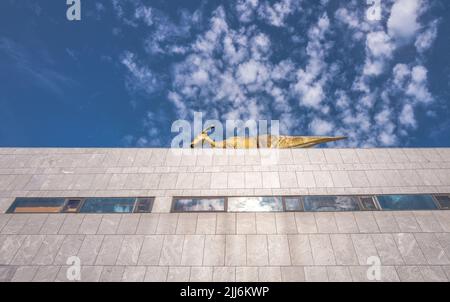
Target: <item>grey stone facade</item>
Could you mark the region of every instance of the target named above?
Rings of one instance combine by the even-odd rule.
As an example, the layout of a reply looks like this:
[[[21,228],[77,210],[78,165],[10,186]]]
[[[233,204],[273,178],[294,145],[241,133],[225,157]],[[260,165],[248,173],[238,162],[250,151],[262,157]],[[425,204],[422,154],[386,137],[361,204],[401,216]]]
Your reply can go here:
[[[0,270],[0,281],[66,281],[66,258],[77,255],[81,260],[81,281],[367,281],[367,257],[376,256],[381,260],[382,281],[448,281],[450,277],[450,211],[359,212],[311,213],[170,213],[172,196],[220,196],[283,195],[450,193],[450,149],[312,149],[278,150],[276,161],[266,163],[258,152],[186,151],[179,155],[168,149],[92,149],[0,148]],[[3,214],[16,197],[79,197],[154,196],[155,201],[152,214]]]

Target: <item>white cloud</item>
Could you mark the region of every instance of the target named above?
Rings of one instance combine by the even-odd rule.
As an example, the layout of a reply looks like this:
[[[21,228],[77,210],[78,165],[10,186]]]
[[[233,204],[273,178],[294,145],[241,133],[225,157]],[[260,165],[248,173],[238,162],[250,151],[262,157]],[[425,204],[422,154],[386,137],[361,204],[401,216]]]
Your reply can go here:
[[[209,82],[209,75],[207,71],[203,69],[198,69],[198,70],[191,74],[191,84],[200,86],[205,84]]]
[[[297,72],[297,82],[292,86],[294,93],[298,95],[299,99],[299,104],[308,107],[319,108],[325,97],[324,90],[324,86],[327,79],[327,74],[324,72],[327,66],[325,62],[325,52],[328,46],[324,40],[325,33],[328,31],[330,23],[327,15],[323,14],[319,19],[316,25],[311,28],[308,33],[309,41],[307,47],[308,63],[305,69],[299,69]]]
[[[400,123],[405,126],[415,128],[416,126],[416,122],[414,114],[414,110],[411,104],[405,104],[403,107],[401,112],[399,118]]]
[[[378,139],[381,144],[385,146],[392,146],[396,144],[398,140],[397,135],[396,137],[395,133],[386,131],[382,131],[378,136]]]
[[[242,36],[237,39],[233,39],[233,37],[226,35],[223,40],[224,54],[225,59],[232,65],[238,64],[244,60],[248,55],[248,41],[246,36]]]
[[[160,84],[157,78],[152,71],[152,70],[145,66],[136,62],[136,59],[134,54],[126,50],[122,57],[121,62],[127,69],[129,73],[127,79],[127,86],[133,90],[140,90],[144,91],[148,93],[152,93],[157,90]]]
[[[224,8],[220,7],[215,10],[212,17],[210,21],[210,28],[204,35],[197,38],[192,47],[194,51],[206,53],[211,55],[213,51],[217,45],[222,34],[228,32],[228,26],[225,19],[225,13]]]
[[[415,46],[418,52],[422,53],[428,50],[432,45],[437,36],[437,21],[435,21],[430,24],[428,29],[418,35],[416,40],[415,42]]]
[[[295,68],[295,64],[290,60],[284,60],[280,62],[275,66],[274,67],[271,72],[271,78],[276,81],[280,81],[287,80],[291,79],[293,77]]]
[[[153,24],[153,17],[154,19],[153,13],[153,9],[150,7],[142,6],[140,6],[136,8],[134,16],[136,19],[140,19],[149,26],[152,26]]]
[[[366,46],[370,53],[374,57],[384,57],[391,58],[394,48],[390,40],[390,37],[383,31],[378,31],[376,32],[372,32],[368,33],[366,42]]]
[[[315,118],[310,124],[310,128],[312,132],[312,135],[326,135],[331,133],[334,127],[332,122],[329,122],[319,118]]]
[[[377,76],[383,73],[386,61],[391,58],[394,50],[394,47],[391,41],[389,36],[383,31],[378,31],[376,32],[371,32],[367,34],[366,42],[366,46],[367,54],[363,74],[367,76]]]
[[[218,82],[219,87],[216,91],[215,99],[220,100],[226,100],[230,101],[234,103],[239,103],[243,102],[246,98],[245,94],[242,88],[234,76],[230,71],[228,71],[218,76],[220,77]]]
[[[346,24],[353,29],[359,29],[360,27],[360,22],[356,12],[354,11],[350,11],[346,8],[342,7],[336,11],[335,16],[339,21],[345,24]]]
[[[428,103],[434,100],[433,98],[428,90],[427,85],[427,69],[422,66],[416,66],[412,68],[411,75],[411,81],[407,88],[406,94],[414,98],[417,102]]]
[[[366,10],[360,10],[361,6],[358,2],[350,1],[345,3],[348,7],[340,7],[335,13],[335,17],[337,21],[348,26],[352,35],[353,42],[358,42],[358,43],[364,39],[366,33],[372,30],[377,27],[372,24],[368,23],[365,17]]]
[[[423,36],[415,38],[419,33],[420,28],[419,17],[427,8],[427,2],[419,0],[398,0],[392,5],[387,22],[387,31],[384,30],[383,22],[369,24],[358,18],[360,11],[346,8],[339,9],[335,15],[338,21],[347,25],[354,35],[354,41],[359,41],[361,35],[365,36],[365,56],[363,65],[357,69],[361,72],[355,78],[352,85],[352,90],[360,94],[353,102],[352,106],[346,106],[345,98],[338,99],[337,106],[342,109],[337,113],[343,125],[339,127],[346,131],[353,131],[354,135],[349,135],[350,144],[371,146],[372,145],[384,145],[389,146],[399,143],[401,138],[406,136],[408,132],[417,127],[417,122],[414,111],[423,104],[429,104],[434,100],[427,87],[427,70],[416,59],[415,63],[401,63],[394,66],[391,74],[386,81],[387,72],[397,58],[396,49],[414,40],[419,53],[428,46],[433,38],[432,30],[428,33],[422,32]],[[386,4],[382,7],[387,8],[389,4]]]
[[[364,66],[363,74],[366,76],[377,76],[382,74],[384,69],[384,61],[382,60],[373,60],[375,61],[370,60],[366,60],[366,62]]]
[[[299,80],[294,87],[295,90],[301,94],[300,104],[304,106],[309,107],[318,108],[325,97],[322,86],[317,83],[304,83],[300,80]],[[302,76],[299,76],[299,79],[303,79]]]
[[[433,98],[427,87],[427,75],[428,71],[425,67],[421,65],[417,65],[411,68],[404,64],[397,64],[393,70],[393,81],[397,89],[415,102],[418,103],[431,103],[433,100]]]
[[[290,113],[291,110],[288,99],[287,92],[280,88],[275,86],[276,87],[270,88],[269,87],[269,92],[270,94],[273,98],[273,104],[275,111],[281,113],[281,114]],[[291,128],[286,128],[289,129]]]
[[[421,83],[426,81],[427,79],[427,73],[428,73],[427,69],[423,66],[419,66],[421,65],[414,67],[411,72],[412,80],[417,83]]]
[[[112,2],[113,8],[116,14],[119,18],[122,18],[124,14],[124,11],[121,5],[119,0],[112,0]]]
[[[260,17],[271,25],[278,27],[285,26],[285,19],[290,15],[295,12],[296,9],[299,9],[299,5],[297,1],[289,0],[281,0],[271,5],[267,1],[263,3],[258,9],[258,13]]]
[[[210,14],[207,21],[193,31],[180,28],[191,14],[185,13],[185,18],[178,14],[178,20],[158,15],[158,11],[154,9],[137,13],[139,26],[148,26],[147,52],[151,55],[179,54],[180,60],[168,66],[169,73],[167,98],[178,117],[190,119],[193,111],[201,111],[209,119],[280,119],[281,130],[285,133],[305,133],[309,130],[312,135],[347,135],[349,139],[337,144],[349,146],[390,146],[404,142],[418,125],[418,118],[434,100],[427,86],[428,76],[424,61],[425,51],[430,48],[437,35],[437,28],[433,22],[424,27],[417,21],[425,8],[424,1],[412,0],[417,6],[408,4],[406,12],[399,11],[406,1],[397,0],[382,22],[366,22],[364,9],[357,0],[343,3],[330,20],[326,14],[313,9],[301,11],[299,18],[316,18],[313,24],[291,23],[291,17],[300,11],[300,2],[284,0],[273,3],[265,0],[239,0],[230,13],[221,5]],[[129,72],[128,82],[142,89],[156,77],[152,70],[132,53],[124,55],[122,62]],[[411,60],[408,55],[399,60],[400,50],[406,41],[414,43],[419,55]],[[279,45],[280,38],[273,32],[297,36],[292,48]],[[351,55],[352,69],[342,63],[341,56]],[[352,39],[341,44],[342,30],[346,30]],[[409,15],[405,29],[399,29],[399,23]],[[258,27],[261,21],[279,28]],[[143,137],[139,144],[150,144],[150,129],[147,143]],[[383,8],[389,8],[390,3],[383,3]],[[304,36],[301,28],[309,29]],[[165,21],[158,26],[156,19]],[[196,25],[193,20],[186,28]],[[201,15],[208,16],[204,9]],[[363,50],[362,59],[358,53]],[[141,138],[134,138],[136,144]]]
[[[192,42],[189,55],[181,62],[175,65],[173,72],[173,92],[182,98],[186,107],[180,111],[185,113],[187,108],[194,110],[201,110],[207,117],[220,119],[229,118],[241,119],[256,118],[269,118],[262,115],[269,113],[269,109],[272,103],[280,114],[289,112],[290,108],[285,88],[281,89],[272,78],[274,66],[270,59],[271,49],[271,41],[267,34],[261,32],[253,26],[231,29],[227,22],[224,9],[220,6],[213,14],[209,23],[209,28]],[[289,69],[286,62],[278,67],[278,77],[283,76]],[[199,74],[199,70],[205,71]]]
[[[405,64],[396,64],[393,70],[394,79],[394,83],[399,87],[403,86],[406,79],[407,79],[411,72],[409,67]]]
[[[409,40],[414,37],[420,26],[417,20],[420,10],[422,2],[421,0],[396,0],[391,10],[390,16],[387,23],[388,32],[391,37],[402,40]]]
[[[142,123],[145,130],[145,135],[139,135],[129,134],[124,136],[122,140],[125,146],[150,147],[156,147],[166,143],[164,137],[160,128],[159,123],[163,122],[166,117],[163,112],[159,112],[155,113],[150,111],[146,115]]]
[[[238,75],[238,79],[241,83],[246,84],[250,84],[259,81],[267,79],[268,75],[268,70],[266,70],[265,66],[262,64],[254,60],[251,60],[239,65],[237,73]]]
[[[238,15],[239,20],[242,22],[246,23],[252,21],[254,17],[255,11],[258,5],[259,0],[239,0],[236,5],[236,11]]]
[[[184,47],[178,45],[179,41],[189,37],[193,29],[198,27],[202,19],[201,11],[197,10],[193,12],[183,9],[177,11],[178,21],[175,21],[160,10],[145,5],[139,0],[128,2],[135,8],[131,17],[127,19],[124,15],[123,2],[115,5],[121,9],[116,8],[119,18],[123,19],[126,24],[137,27],[141,21],[148,27],[145,32],[149,34],[145,40],[145,49],[149,54],[154,55],[183,54],[188,50]]]
[[[346,93],[342,90],[339,90],[335,92],[336,103],[336,107],[342,109],[340,110],[344,110],[347,109],[350,105],[351,100],[350,99]]]
[[[253,57],[257,59],[261,59],[268,55],[270,53],[270,49],[271,45],[270,40],[267,35],[266,35],[262,33],[257,33],[251,40],[251,50]]]
[[[375,120],[377,124],[382,125],[387,123],[390,122],[392,112],[387,108],[386,108],[376,114],[375,116]]]
[[[365,22],[357,20],[355,12],[350,12],[346,9],[339,9],[335,16],[341,21],[349,25],[354,32],[366,33],[366,55],[362,71],[360,76],[356,78],[353,84],[353,90],[365,93],[371,93],[371,83],[373,78],[378,78],[385,73],[394,57],[396,49],[413,38],[416,34],[420,26],[417,20],[420,15],[427,7],[426,3],[421,0],[398,0],[392,5],[387,25],[387,34],[384,30],[383,27],[376,23],[369,25]],[[398,69],[395,82],[401,81],[402,73],[410,71]]]
[[[169,101],[171,101],[177,110],[177,111],[179,114],[180,118],[185,118],[188,116],[189,112],[186,106],[181,97],[178,93],[171,91],[169,91],[167,96]]]

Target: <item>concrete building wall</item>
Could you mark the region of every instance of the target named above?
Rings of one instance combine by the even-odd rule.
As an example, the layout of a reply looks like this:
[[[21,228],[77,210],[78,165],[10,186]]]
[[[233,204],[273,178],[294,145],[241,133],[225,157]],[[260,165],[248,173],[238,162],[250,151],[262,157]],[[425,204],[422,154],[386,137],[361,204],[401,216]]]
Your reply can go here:
[[[54,149],[0,148],[0,212],[4,213],[16,197],[156,196],[152,214],[0,214],[0,281],[38,280],[43,281],[66,280],[66,261],[69,256],[80,256],[82,267],[82,280],[215,281],[367,281],[367,257],[376,256],[381,260],[381,276],[384,281],[434,280],[447,282],[450,277],[450,211],[361,212],[309,213],[169,213],[173,196],[215,196],[361,194],[418,193],[450,193],[450,149],[329,149],[279,150],[275,161],[270,162],[258,152],[186,151],[178,155],[168,149]]]
[[[450,193],[450,149],[304,149],[280,150],[275,154],[273,162],[266,160],[268,156],[253,152],[212,150],[185,151],[181,154],[169,149],[49,149],[45,148],[31,149],[7,149],[0,149],[0,210],[5,211],[15,197],[20,196],[46,197],[57,196],[63,197],[84,196],[156,196],[154,212],[170,212],[171,196],[289,195],[294,194],[370,194],[409,193]]]

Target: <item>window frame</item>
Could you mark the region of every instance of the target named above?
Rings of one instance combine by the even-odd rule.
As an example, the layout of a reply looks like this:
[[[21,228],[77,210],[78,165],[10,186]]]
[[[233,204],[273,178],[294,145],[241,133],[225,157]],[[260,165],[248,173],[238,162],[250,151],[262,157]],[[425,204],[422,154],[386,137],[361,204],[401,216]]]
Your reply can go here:
[[[133,209],[132,214],[143,214],[152,213],[153,208],[155,199],[154,197],[136,197],[136,198]],[[138,204],[139,204],[139,200],[141,200],[142,199],[149,199],[150,201],[149,207],[149,211],[147,212],[137,212]]]
[[[174,196],[173,198],[172,196],[171,208],[170,213],[226,213],[228,210],[228,197],[226,196]],[[224,199],[224,209],[222,210],[215,210],[195,211],[192,210],[186,211],[175,210],[176,201],[181,199]]]
[[[360,211],[380,211],[381,209],[381,207],[376,196],[377,195],[357,195],[358,203],[359,203]],[[365,207],[362,201],[362,198],[371,198],[374,204],[375,208],[376,209],[370,209]]]
[[[361,200],[360,199],[361,195],[344,195],[341,194],[337,195],[307,195],[309,198],[309,196],[320,197],[351,197],[356,199],[356,204],[358,208],[357,210],[344,210],[324,211],[307,211],[305,208],[303,195],[302,198],[302,202],[303,212],[312,213],[332,213],[353,212],[366,211],[362,206]]]
[[[294,212],[292,213],[299,212],[305,212],[304,205],[304,203],[303,196],[297,195],[293,195],[291,196],[287,195],[283,195],[282,198],[283,208],[283,212]],[[300,210],[288,210],[286,206],[286,198],[297,198],[300,200],[300,204],[301,208]]]
[[[88,214],[86,215],[95,214],[145,214],[152,213],[155,199],[155,197],[103,197],[99,197],[94,197],[16,197],[4,214]],[[91,198],[119,199],[122,198],[133,198],[134,200],[133,208],[131,212],[107,212],[103,213],[89,212],[80,212],[86,200]],[[31,199],[29,200],[38,199],[63,199],[64,201],[59,212],[15,212],[11,211],[17,200],[18,199]],[[140,199],[150,199],[149,212],[135,212],[137,204]],[[71,200],[80,200],[80,203],[77,208],[76,212],[70,212],[64,211],[67,205]]]
[[[234,195],[230,196],[173,196],[171,204],[170,213],[264,213],[260,211],[241,211],[239,212],[235,211],[231,212],[228,208],[228,198],[234,198],[257,197],[268,197],[281,198],[282,206],[282,211],[263,211],[266,213],[297,212],[316,212],[314,211],[305,211],[304,196],[330,196],[334,197],[345,196],[356,198],[358,203],[358,209],[349,211],[320,211],[323,212],[344,212],[367,211],[419,211],[450,210],[450,208],[442,207],[437,199],[437,196],[445,196],[450,198],[450,194],[442,193],[422,193],[420,194],[377,194],[355,195],[271,195],[260,195],[238,196]],[[14,200],[5,212],[5,214],[141,214],[152,213],[155,200],[155,196],[121,197],[36,197],[22,197],[18,196]],[[391,195],[414,196],[420,195],[431,196],[433,202],[436,207],[435,209],[383,209],[378,199],[379,196],[389,196]],[[109,199],[134,198],[134,202],[132,212],[124,212],[92,213],[94,212],[79,213],[85,202],[88,198],[102,198]],[[63,199],[64,201],[59,212],[17,212],[11,211],[18,199]],[[176,201],[180,199],[224,199],[224,210],[192,211],[183,211],[175,210]],[[297,210],[288,210],[286,206],[286,198],[299,198],[301,209]],[[149,212],[137,212],[138,205],[140,199],[150,199]],[[71,200],[79,200],[80,202],[75,212],[63,211]],[[363,206],[361,198],[372,198],[376,209],[369,209]]]
[[[293,212],[291,213],[300,212],[308,212],[313,213],[316,211],[306,211],[304,204],[304,196],[329,196],[338,197],[340,196],[353,197],[357,199],[358,211],[379,211],[380,207],[374,195],[271,195],[273,196],[265,195],[255,195],[241,196],[233,195],[231,196],[176,196],[172,197],[170,213],[272,213]],[[241,211],[229,211],[228,206],[228,198],[244,198],[246,197],[272,197],[281,198],[282,206],[282,211],[247,211],[249,212]],[[175,210],[175,206],[176,200],[181,199],[217,199],[222,197],[224,200],[224,210],[210,211],[183,211]],[[286,198],[299,198],[300,200],[301,210],[287,210],[286,205]],[[360,198],[363,197],[372,197],[375,205],[376,209],[366,209],[363,207]],[[350,211],[321,211],[324,212],[355,212],[355,210]]]
[[[111,199],[130,198],[134,198],[134,200],[132,210],[131,212],[79,212],[77,213],[84,214],[134,214],[134,211],[135,205],[138,199],[137,197],[88,197],[84,198],[83,204],[80,208],[80,211],[84,205],[85,204],[87,199]]]
[[[435,199],[435,195],[440,195],[442,194],[424,193],[421,193],[417,194],[376,194],[372,195],[376,201],[380,211],[402,212],[407,211],[432,211],[441,210],[440,206],[436,198]],[[407,196],[430,196],[436,208],[434,209],[386,209],[382,207],[380,202],[377,197],[388,196],[396,196],[394,195]],[[447,194],[443,194],[441,195],[445,195]]]
[[[247,196],[229,196],[226,198],[227,200],[225,211],[225,212],[230,213],[281,213],[286,212],[285,204],[284,200],[284,196],[280,195],[274,195],[270,196],[266,195],[251,195]],[[281,202],[282,207],[280,211],[228,211],[228,198],[259,198],[257,197],[262,198],[268,197],[275,198],[279,198]]]
[[[80,210],[84,204],[86,198],[66,198],[65,201],[64,205],[60,213],[69,214],[79,213]],[[64,211],[64,210],[68,204],[71,200],[78,200],[80,201],[78,206],[75,212],[70,212]]]
[[[450,198],[450,194],[440,193],[438,194],[431,194],[436,205],[439,211],[440,210],[444,210],[442,211],[450,210],[450,206],[448,207],[442,207],[440,203],[437,198],[437,196],[444,196]]]
[[[67,201],[68,200],[64,197],[16,197],[14,200],[5,212],[5,214],[53,214],[57,214],[64,213],[62,211],[66,205]],[[19,199],[30,199],[28,200],[36,199],[34,200],[43,199],[62,199],[63,201],[60,208],[61,208],[60,211],[56,212],[38,212],[40,211],[32,212],[15,212],[16,207],[15,205],[18,200]],[[11,209],[15,208],[14,209],[14,210]]]

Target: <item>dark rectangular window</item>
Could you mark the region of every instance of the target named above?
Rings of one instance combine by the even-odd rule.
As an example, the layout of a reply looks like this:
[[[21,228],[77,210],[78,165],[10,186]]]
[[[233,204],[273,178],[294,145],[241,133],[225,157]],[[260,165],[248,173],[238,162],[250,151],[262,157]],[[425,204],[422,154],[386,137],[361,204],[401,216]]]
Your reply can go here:
[[[13,203],[7,211],[7,213],[90,213],[146,213],[151,212],[153,205],[154,198],[81,198],[22,198],[18,197]]]
[[[7,213],[57,213],[61,211],[65,203],[65,198],[16,198],[14,202],[7,211]]]
[[[393,194],[391,195],[347,196],[258,196],[236,197],[174,197],[172,205],[172,212],[267,212],[300,211],[318,212],[323,211],[348,211],[397,210],[450,210],[450,194],[419,194],[413,195]],[[155,198],[147,197],[118,197],[108,198],[104,197],[72,198],[27,198],[17,197],[6,213],[149,213],[152,209]]]
[[[303,198],[305,211],[319,211],[317,212],[326,211],[356,211],[360,210],[358,202],[357,197],[351,196],[304,196]]]
[[[133,211],[136,198],[86,198],[80,210],[80,213],[132,213]]]
[[[201,197],[197,198],[174,198],[172,209],[173,212],[206,212],[225,211],[225,198],[220,197],[216,198]]]
[[[365,196],[363,197],[359,197],[360,203],[361,201],[361,206],[362,210],[371,211],[371,210],[375,210],[379,209],[377,208],[375,200],[373,196]]]
[[[438,209],[431,195],[377,195],[376,197],[380,205],[382,210],[429,210]]]
[[[68,199],[62,211],[65,213],[74,213],[78,212],[80,207],[82,203],[82,199]]]
[[[153,198],[138,198],[135,206],[134,213],[147,213],[151,212],[153,205]]]
[[[435,197],[439,205],[440,209],[450,210],[450,195],[435,195]]]
[[[271,197],[228,197],[228,211],[231,212],[276,212],[283,211],[283,205],[281,197],[275,197],[269,196]]]

